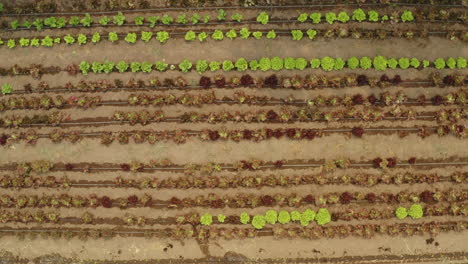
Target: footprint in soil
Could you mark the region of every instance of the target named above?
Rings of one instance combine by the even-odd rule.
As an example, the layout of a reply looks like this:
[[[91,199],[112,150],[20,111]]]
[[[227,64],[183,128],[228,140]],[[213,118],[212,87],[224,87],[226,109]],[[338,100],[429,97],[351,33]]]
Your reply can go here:
[[[168,244],[164,249],[163,247],[163,251],[166,252],[169,250],[167,249],[172,249],[173,247],[173,245],[172,244]]]

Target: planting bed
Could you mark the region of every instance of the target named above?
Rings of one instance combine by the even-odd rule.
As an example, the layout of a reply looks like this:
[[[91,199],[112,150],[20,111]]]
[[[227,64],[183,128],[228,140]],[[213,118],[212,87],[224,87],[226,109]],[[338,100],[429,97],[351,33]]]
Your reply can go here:
[[[468,57],[465,1],[377,1],[312,1],[163,1],[155,0],[107,1],[0,1],[0,263],[129,263],[468,263],[468,152],[467,129]]]

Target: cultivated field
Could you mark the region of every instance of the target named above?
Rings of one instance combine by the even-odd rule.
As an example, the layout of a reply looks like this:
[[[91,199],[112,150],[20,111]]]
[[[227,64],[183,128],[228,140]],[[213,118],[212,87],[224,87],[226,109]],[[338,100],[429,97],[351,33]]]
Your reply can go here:
[[[0,264],[81,263],[138,264],[165,263],[468,263],[468,206],[467,75],[468,41],[466,1],[417,0],[303,1],[137,1],[0,1]]]

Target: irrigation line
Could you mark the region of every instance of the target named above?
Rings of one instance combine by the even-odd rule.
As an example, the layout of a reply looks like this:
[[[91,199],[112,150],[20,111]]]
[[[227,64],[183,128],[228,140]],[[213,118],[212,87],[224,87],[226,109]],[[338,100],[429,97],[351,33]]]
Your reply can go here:
[[[225,10],[242,9],[250,10],[273,9],[307,8],[320,8],[324,7],[328,8],[333,7],[344,7],[353,6],[364,7],[379,6],[386,7],[399,6],[422,7],[434,7],[457,8],[462,8],[465,6],[461,4],[419,4],[404,2],[396,2],[394,3],[385,4],[379,3],[356,3],[322,4],[291,5],[261,5],[244,7],[240,6],[220,6],[198,7],[171,7],[159,8],[137,9],[122,9],[110,11],[66,12],[44,13],[26,13],[22,14],[12,13],[4,13],[0,14],[0,17],[14,16],[18,17],[27,16],[61,16],[84,15],[87,13],[91,15],[96,15],[117,14],[118,12],[127,13],[142,13],[166,11],[189,11],[212,10],[227,9]]]

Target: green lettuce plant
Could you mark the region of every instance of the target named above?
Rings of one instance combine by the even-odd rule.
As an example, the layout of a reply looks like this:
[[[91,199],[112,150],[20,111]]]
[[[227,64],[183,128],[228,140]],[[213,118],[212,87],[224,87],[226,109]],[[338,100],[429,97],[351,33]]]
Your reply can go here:
[[[217,219],[219,223],[224,223],[226,218],[226,216],[222,214],[218,214]]]
[[[149,22],[149,26],[152,28],[154,28],[158,22],[160,18],[159,16],[151,16],[147,18],[148,22]]]
[[[406,208],[402,207],[398,207],[395,212],[396,217],[399,219],[403,219],[407,217],[408,213]]]
[[[116,25],[120,26],[124,24],[126,19],[124,15],[123,16],[122,12],[118,12],[118,14],[117,15],[113,17],[113,23]]]
[[[222,69],[227,72],[227,71],[231,71],[235,67],[232,61],[228,60],[224,60],[222,64]]]
[[[313,40],[317,34],[317,31],[312,29],[308,29],[310,30],[307,30],[307,34],[310,40]]]
[[[307,66],[307,60],[304,58],[299,58],[295,60],[295,68],[299,70],[304,70]]]
[[[284,68],[288,70],[291,70],[295,69],[296,65],[296,61],[295,59],[291,57],[288,57],[284,59]]]
[[[337,20],[337,17],[335,13],[333,12],[327,12],[325,15],[325,16],[327,23],[332,24]]]
[[[292,30],[291,33],[293,40],[301,40],[303,36],[303,32],[300,30]]]
[[[215,71],[219,70],[220,68],[221,67],[219,62],[215,61],[211,61],[209,64],[210,71],[214,72]]]
[[[166,25],[168,25],[172,23],[173,23],[174,19],[170,16],[166,14],[164,14],[161,18],[161,22]]]
[[[234,21],[241,22],[243,18],[243,17],[242,15],[238,13],[234,13],[231,17],[232,20]]]
[[[278,213],[274,210],[268,210],[265,214],[265,219],[268,224],[276,224],[276,223],[278,219]]]
[[[226,34],[226,38],[227,37],[232,40],[237,37],[237,34],[235,30],[233,29],[229,30]]]
[[[79,69],[80,69],[82,74],[85,75],[87,75],[91,67],[90,63],[89,63],[85,61],[81,61],[79,65]]]
[[[211,225],[213,221],[212,216],[211,214],[206,213],[204,214],[200,217],[200,223],[203,225],[207,226]]]
[[[162,61],[157,61],[155,64],[156,71],[157,70],[161,72],[163,72],[167,70],[168,64]]]
[[[378,22],[379,18],[379,16],[378,12],[377,12],[373,10],[372,10],[368,12],[368,18],[369,16],[368,20],[372,22]]]
[[[418,219],[422,217],[423,215],[423,209],[421,205],[419,204],[413,204],[410,208],[408,212],[408,215],[414,219]]]
[[[156,39],[160,41],[160,43],[166,43],[169,38],[169,33],[165,31],[160,31],[156,33]]]
[[[248,224],[250,221],[250,215],[245,212],[242,212],[240,215],[240,222],[243,224]]]
[[[202,32],[198,34],[198,39],[201,43],[202,42],[207,39],[208,35],[206,32]]]
[[[92,43],[96,43],[100,41],[101,40],[101,36],[100,36],[99,32],[95,32],[92,36],[91,41]]]
[[[314,58],[310,60],[310,64],[312,69],[317,69],[319,68],[321,64],[321,60],[317,58]]]
[[[289,212],[283,210],[279,212],[278,217],[278,222],[282,224],[286,224],[290,222],[291,218]]]
[[[359,59],[355,58],[357,57],[352,57],[347,60],[347,64],[348,68],[353,69],[355,69],[359,67],[359,63],[360,63]]]
[[[257,17],[256,21],[264,25],[268,23],[269,19],[269,15],[265,12],[261,12]]]
[[[341,22],[344,23],[348,22],[350,19],[349,15],[345,12],[343,11],[339,13],[336,19]]]
[[[224,9],[219,9],[218,11],[217,20],[220,21],[224,21],[226,18],[226,13]]]
[[[269,39],[275,39],[276,37],[276,32],[274,30],[270,30],[267,34],[266,37]]]
[[[192,15],[191,20],[192,24],[194,25],[198,23],[199,23],[199,22],[201,18],[199,14],[196,13]]]
[[[69,34],[67,35],[62,39],[64,39],[66,44],[70,45],[74,43],[75,43],[75,38]]]
[[[239,31],[240,36],[242,39],[246,39],[250,36],[251,32],[246,28],[241,28],[240,33]]]
[[[365,69],[370,69],[372,66],[372,60],[368,57],[365,56],[360,59],[360,68]]]
[[[6,83],[2,85],[1,90],[1,91],[3,95],[10,94],[12,93],[13,89],[12,85],[7,83]]]
[[[192,63],[189,60],[185,59],[178,65],[178,66],[180,70],[181,71],[185,73],[189,71],[192,67]]]
[[[187,21],[187,16],[186,14],[182,14],[178,16],[177,19],[177,23],[182,24],[187,24],[188,20]]]
[[[310,16],[310,18],[314,24],[317,24],[321,22],[321,20],[322,14],[320,13],[312,13]]]
[[[398,61],[399,67],[402,69],[407,69],[410,65],[410,60],[407,58],[400,58]]]
[[[375,58],[374,56],[373,64],[375,69],[381,71],[383,71],[387,69],[387,61],[385,57],[381,56],[376,56]]]
[[[366,20],[366,14],[360,7],[359,9],[355,9],[353,12],[352,19],[358,21],[358,22],[362,22],[362,21]]]
[[[301,213],[299,211],[293,210],[290,214],[292,222],[293,221],[300,221],[301,217]]]
[[[334,66],[334,70],[339,70],[343,69],[346,63],[345,62],[342,58],[336,58],[335,61]]]
[[[418,68],[419,67],[421,63],[420,62],[417,58],[411,58],[410,63],[411,67],[416,68]]]
[[[202,73],[204,72],[208,69],[208,65],[209,66],[207,61],[205,60],[198,60],[196,63],[196,71],[201,74]]]
[[[90,27],[93,22],[93,20],[90,15],[89,13],[86,13],[84,18],[80,20],[80,22],[83,26],[88,27]],[[38,27],[37,25],[36,23],[36,27]]]
[[[269,58],[262,57],[259,61],[259,67],[261,71],[267,71],[271,69],[271,62]]]
[[[298,21],[303,23],[303,22],[307,21],[308,17],[308,14],[306,13],[301,13],[298,17],[297,19]]]
[[[194,40],[196,37],[196,33],[193,31],[192,30],[188,31],[185,35],[185,40],[190,41]]]
[[[87,39],[86,35],[82,34],[78,34],[77,40],[79,45],[82,45],[87,43]]]
[[[137,62],[131,62],[130,64],[130,68],[133,73],[139,72],[141,69],[141,63]]]
[[[44,37],[41,41],[41,45],[47,47],[52,47],[54,43],[54,40],[49,36]]]
[[[404,22],[409,22],[414,20],[414,18],[412,12],[408,10],[405,10],[401,16],[401,20]]]
[[[240,58],[236,61],[235,66],[236,67],[238,71],[244,71],[248,69],[248,63],[244,58]]]
[[[263,34],[263,33],[259,31],[256,31],[252,33],[253,37],[256,39],[261,39],[261,38]]]
[[[459,57],[457,59],[457,68],[460,69],[465,69],[467,66],[467,60],[465,58]]]
[[[26,38],[22,38],[19,40],[19,44],[21,47],[25,47],[29,46],[30,42],[30,40]]]
[[[213,38],[211,39],[218,40],[223,40],[224,38],[223,32],[220,30],[215,30],[211,37]]]
[[[322,225],[324,225],[330,222],[331,222],[331,216],[328,210],[324,208],[320,208],[315,216],[315,221],[316,219],[317,224]]]
[[[450,57],[446,60],[446,63],[447,67],[451,69],[455,69],[457,64],[457,62],[454,58]]]
[[[273,57],[271,60],[271,68],[276,71],[282,70],[283,68],[283,59],[282,59],[278,57]]]
[[[114,42],[118,40],[118,36],[116,32],[109,32],[108,37],[109,41]]]
[[[98,18],[98,23],[101,25],[105,26],[106,24],[107,26],[110,21],[110,18],[106,16],[104,16],[102,17],[99,19]]]
[[[333,70],[335,61],[333,58],[327,56],[321,59],[321,68],[325,71],[329,71]]]
[[[102,64],[103,72],[107,74],[113,71],[115,64],[112,62],[106,61]]]
[[[152,32],[148,32],[142,31],[141,34],[141,40],[145,42],[149,42],[153,36],[153,33]]]
[[[128,63],[127,63],[124,61],[119,61],[116,66],[117,70],[122,73],[123,72],[127,71],[127,70],[129,67]]]
[[[389,68],[394,69],[396,69],[398,66],[398,62],[395,58],[391,58],[387,60],[387,64]]]
[[[249,68],[254,71],[258,69],[259,68],[259,64],[257,60],[251,60],[249,63]]]
[[[266,225],[266,221],[264,216],[262,215],[255,215],[252,220],[252,226],[256,229],[264,229],[262,228]]]
[[[150,73],[152,70],[153,65],[151,63],[147,62],[142,62],[141,65],[141,71],[145,73]]]

